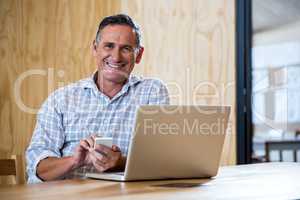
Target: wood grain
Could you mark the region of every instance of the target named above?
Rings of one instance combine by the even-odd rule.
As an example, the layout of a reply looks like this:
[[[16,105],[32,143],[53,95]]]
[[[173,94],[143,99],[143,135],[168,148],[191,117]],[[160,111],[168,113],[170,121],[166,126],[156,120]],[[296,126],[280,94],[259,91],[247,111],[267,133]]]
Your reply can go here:
[[[0,198],[7,200],[19,200],[23,199],[30,200],[53,200],[62,199],[66,200],[113,199],[173,199],[177,200],[196,199],[300,199],[299,183],[300,175],[300,165],[296,163],[265,163],[259,164],[221,167],[217,176],[212,179],[167,180],[159,181],[144,181],[123,183],[121,182],[94,180],[90,179],[84,180],[71,180],[57,181],[45,183],[20,186],[6,187],[0,188]]]

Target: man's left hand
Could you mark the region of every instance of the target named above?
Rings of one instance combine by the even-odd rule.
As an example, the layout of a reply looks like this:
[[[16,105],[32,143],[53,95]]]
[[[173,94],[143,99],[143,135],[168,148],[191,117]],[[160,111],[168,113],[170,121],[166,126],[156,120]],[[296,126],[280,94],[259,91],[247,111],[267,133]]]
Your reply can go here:
[[[104,145],[98,144],[96,144],[95,147],[90,149],[90,157],[92,161],[93,165],[98,171],[103,172],[107,170],[111,170],[119,168],[122,168],[122,156],[120,148],[118,146],[114,145],[110,148]]]

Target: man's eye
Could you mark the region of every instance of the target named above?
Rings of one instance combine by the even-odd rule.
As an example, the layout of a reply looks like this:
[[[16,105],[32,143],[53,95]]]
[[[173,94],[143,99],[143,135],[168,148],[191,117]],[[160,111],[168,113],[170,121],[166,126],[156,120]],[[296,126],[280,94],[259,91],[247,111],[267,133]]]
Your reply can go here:
[[[109,49],[113,48],[113,44],[107,44],[103,46],[107,49]]]
[[[133,51],[134,50],[130,47],[125,47],[121,50],[124,50],[122,51],[128,53]]]

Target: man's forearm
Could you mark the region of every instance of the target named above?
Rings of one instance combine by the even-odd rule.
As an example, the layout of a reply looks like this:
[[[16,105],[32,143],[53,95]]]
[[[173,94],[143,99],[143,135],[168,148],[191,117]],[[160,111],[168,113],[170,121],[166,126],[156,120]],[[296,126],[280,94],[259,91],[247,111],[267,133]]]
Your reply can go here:
[[[45,159],[41,160],[37,167],[37,173],[38,177],[45,181],[48,181],[57,179],[69,173],[73,170],[79,167],[76,165],[72,156],[70,156],[68,157],[59,158],[53,157],[49,157]]]

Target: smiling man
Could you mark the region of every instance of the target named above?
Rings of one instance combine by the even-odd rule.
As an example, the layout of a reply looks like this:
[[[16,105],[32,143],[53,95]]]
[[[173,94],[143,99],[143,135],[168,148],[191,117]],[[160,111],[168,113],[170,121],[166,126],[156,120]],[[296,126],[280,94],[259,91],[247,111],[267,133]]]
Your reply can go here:
[[[129,16],[121,14],[104,18],[99,25],[95,40],[92,45],[92,54],[95,59],[97,70],[92,76],[57,90],[49,96],[42,106],[38,114],[36,126],[29,146],[26,151],[28,182],[30,183],[82,176],[88,171],[94,171],[103,172],[109,170],[124,169],[129,142],[134,125],[135,112],[139,105],[152,104],[169,104],[168,91],[161,81],[154,79],[148,79],[131,75],[134,66],[141,61],[144,49],[141,45],[141,36],[139,28]],[[94,147],[95,135],[113,138],[113,147],[98,145]]]

